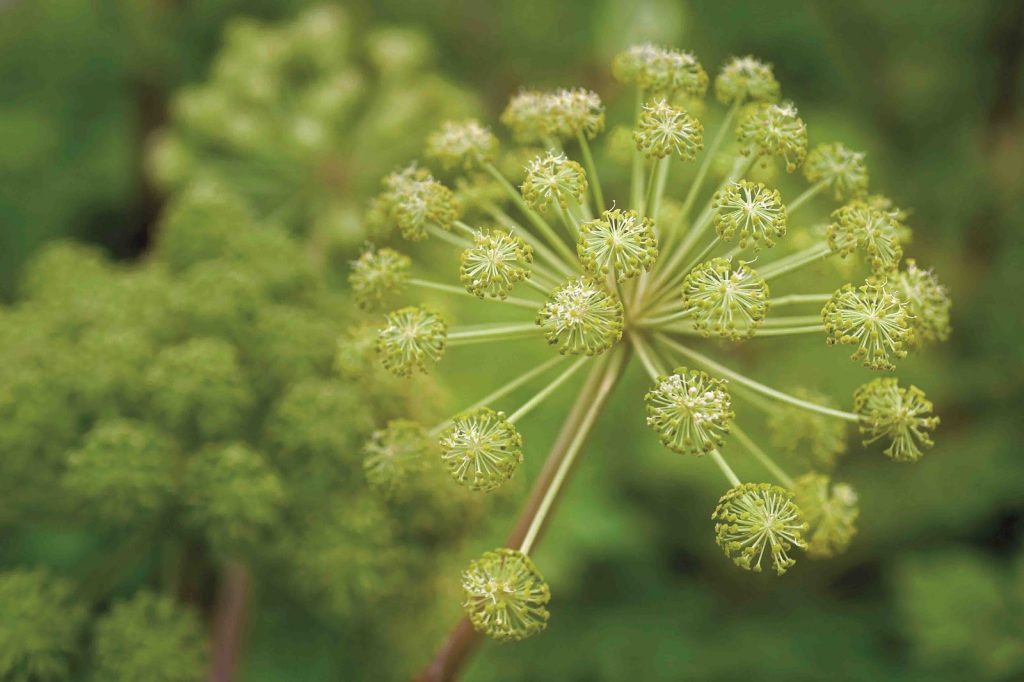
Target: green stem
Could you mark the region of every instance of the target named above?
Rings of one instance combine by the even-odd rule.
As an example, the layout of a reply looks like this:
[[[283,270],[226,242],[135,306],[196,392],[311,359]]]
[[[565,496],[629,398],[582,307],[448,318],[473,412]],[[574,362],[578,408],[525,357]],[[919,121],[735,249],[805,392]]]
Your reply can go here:
[[[790,488],[794,488],[794,481],[777,463],[748,436],[744,430],[740,428],[737,424],[733,423],[730,430],[745,448],[773,475],[784,485]]]
[[[824,331],[824,324],[815,324],[813,325],[790,327],[780,327],[764,328],[758,329],[755,333],[755,338],[764,337],[797,335],[815,333],[820,333]]]
[[[656,221],[667,181],[671,156],[667,156],[655,163],[654,167],[655,173],[652,180],[651,198],[648,203],[649,205],[648,217]]]
[[[651,348],[639,335],[631,333],[630,337],[637,354],[637,355],[652,381],[657,382],[660,376],[665,373],[661,367]]]
[[[709,454],[712,459],[729,481],[733,487],[740,486],[742,482],[731,468],[717,449],[713,449]]]
[[[484,205],[486,211],[498,222],[511,231],[516,232],[529,244],[533,247],[535,251],[564,276],[570,276],[574,274],[572,269],[567,266],[562,260],[543,243],[499,207],[491,202]],[[559,278],[552,275],[553,280]]]
[[[821,314],[817,315],[795,316],[786,316],[774,318],[770,317],[764,321],[764,327],[770,327],[775,326],[779,327],[801,325],[815,324],[821,322]]]
[[[822,294],[794,294],[771,299],[770,303],[772,307],[804,303],[824,303],[831,299],[834,294],[828,293]]]
[[[474,343],[514,339],[532,335],[538,331],[535,323],[522,323],[497,326],[488,328],[459,330],[448,333],[447,343],[449,347]]]
[[[487,300],[515,305],[533,310],[537,310],[540,304],[537,302],[515,297],[483,299],[471,293],[464,288],[459,286],[445,284],[417,278],[409,278],[408,284],[421,288],[440,291],[453,294],[467,296],[479,300]]]
[[[510,423],[515,424],[540,404],[556,390],[567,381],[590,359],[587,355],[578,359],[550,383],[525,403],[507,418]]]
[[[637,327],[652,327],[685,319],[696,310],[693,308],[688,308],[670,314],[652,318],[644,318],[637,322]]]
[[[822,180],[808,188],[795,199],[786,205],[786,210],[787,216],[791,216],[795,211],[822,191],[828,184],[828,180]]]
[[[740,101],[738,98],[729,108],[711,144],[706,150],[693,182],[684,201],[680,214],[679,222],[674,225],[675,229],[681,228],[681,223],[687,219],[712,163],[722,144],[740,107]]]
[[[598,215],[602,214],[606,207],[600,181],[588,141],[582,132],[578,132],[577,136],[585,166],[590,182],[590,186],[595,204],[596,214]]]
[[[429,225],[426,229],[429,234],[449,243],[461,249],[470,248],[472,243],[434,225]]]
[[[832,251],[827,244],[817,244],[787,258],[785,262],[776,262],[763,269],[760,274],[762,278],[766,280],[790,273],[831,255]]]
[[[579,226],[574,218],[560,205],[556,203],[555,205],[555,209],[559,215],[561,220],[567,231],[574,241],[578,241],[580,236],[580,231]]]
[[[643,202],[644,191],[643,182],[644,184],[643,169],[644,158],[639,149],[634,148],[633,152],[631,176],[631,183],[630,206],[640,211],[640,202]],[[634,124],[634,128],[638,125],[643,109],[643,103],[644,93],[643,89],[638,87],[636,93]]]

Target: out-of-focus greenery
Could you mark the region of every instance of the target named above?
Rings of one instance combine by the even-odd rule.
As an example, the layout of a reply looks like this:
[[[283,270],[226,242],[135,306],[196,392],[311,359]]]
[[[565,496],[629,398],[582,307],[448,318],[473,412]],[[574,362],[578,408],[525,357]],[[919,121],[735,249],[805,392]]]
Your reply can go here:
[[[631,375],[601,424],[536,557],[555,593],[549,630],[526,643],[485,646],[467,674],[472,680],[617,679],[1017,679],[1024,673],[1020,616],[1024,592],[1024,465],[1018,454],[1024,365],[1012,293],[1021,289],[1024,159],[1024,20],[1020,2],[671,2],[667,0],[486,3],[466,0],[352,2],[348,8],[356,25],[411,24],[431,35],[446,74],[483,91],[490,121],[520,85],[584,85],[600,92],[613,110],[626,108],[607,76],[610,56],[633,40],[651,39],[693,49],[711,69],[730,55],[751,53],[774,63],[783,87],[809,121],[812,144],[838,139],[867,152],[873,184],[913,211],[914,255],[940,272],[954,299],[953,340],[906,367],[908,380],[926,387],[943,419],[936,448],[911,469],[859,452],[841,465],[862,496],[860,531],[848,555],[828,563],[803,562],[780,581],[727,571],[705,522],[720,489],[705,468],[668,455],[625,405],[646,390],[645,377]],[[285,18],[306,2],[275,0],[166,3],[16,0],[0,6],[0,271],[9,296],[21,281],[20,304],[0,315],[3,343],[2,458],[3,581],[1,614],[32,613],[33,649],[19,652],[8,617],[0,618],[0,665],[13,680],[31,664],[58,671],[132,642],[123,630],[143,607],[130,594],[157,575],[155,553],[146,556],[113,588],[89,580],[130,536],[80,531],[36,484],[60,485],[98,499],[108,482],[64,472],[66,452],[101,460],[129,438],[161,450],[159,429],[189,461],[189,490],[172,497],[200,542],[235,555],[277,522],[273,511],[255,512],[247,528],[219,524],[225,513],[200,486],[209,447],[228,448],[255,482],[336,449],[355,408],[329,363],[349,307],[328,294],[298,295],[325,275],[301,268],[307,243],[222,212],[207,223],[183,200],[166,211],[155,255],[143,266],[112,265],[95,252],[54,248],[19,276],[17,265],[40,243],[60,233],[95,240],[120,257],[137,251],[155,222],[155,198],[142,173],[144,148],[179,84],[204,81],[225,20],[237,14]],[[382,511],[345,494],[288,518],[299,527],[289,565],[306,590],[281,593],[272,561],[257,594],[242,680],[380,679],[416,668],[454,615],[455,596],[416,608],[432,621],[368,623],[350,613],[353,597],[338,573],[385,550],[355,541]],[[806,383],[837,356],[798,344],[765,341],[775,385]],[[167,493],[137,470],[129,487],[92,510],[116,519],[125,509],[148,510]],[[510,514],[495,515],[492,537],[461,549],[421,579],[443,593],[463,562],[501,539]],[[493,382],[465,369],[447,376],[457,405],[483,394]],[[529,443],[549,443],[565,407],[554,405],[523,430]],[[182,581],[192,602],[216,559],[192,552]],[[81,602],[101,613],[92,654],[80,648]],[[332,486],[358,488],[363,479],[351,460]],[[187,615],[160,620],[188,641]],[[834,381],[844,392],[861,374],[849,366]],[[420,129],[402,140],[396,164],[423,135]],[[68,581],[82,582],[80,598],[68,606]],[[59,621],[33,604],[44,601],[68,616]],[[411,605],[398,598],[380,606],[400,614]],[[277,487],[263,483],[264,502],[273,509]],[[309,427],[309,442],[294,440],[297,427]],[[39,563],[62,577],[23,568]],[[203,367],[203,380],[184,370]],[[527,479],[540,463],[527,460]]]

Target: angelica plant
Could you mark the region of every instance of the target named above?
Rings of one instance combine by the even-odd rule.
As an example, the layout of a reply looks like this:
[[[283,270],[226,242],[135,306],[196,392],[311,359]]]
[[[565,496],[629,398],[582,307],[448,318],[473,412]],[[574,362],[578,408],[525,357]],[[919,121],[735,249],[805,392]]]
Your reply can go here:
[[[706,95],[710,80],[699,60],[689,52],[641,44],[615,58],[614,76],[636,93],[627,189],[603,184],[591,145],[606,123],[599,95],[585,90],[523,91],[513,97],[499,120],[510,130],[513,148],[499,148],[496,133],[477,120],[446,124],[427,141],[426,158],[440,161],[437,178],[420,163],[392,173],[370,211],[379,238],[436,239],[461,255],[460,285],[409,276],[410,263],[396,251],[371,245],[355,263],[350,282],[358,299],[374,304],[421,289],[485,299],[508,315],[504,321],[468,325],[412,303],[386,314],[376,336],[379,365],[404,378],[458,360],[460,346],[490,344],[496,358],[508,357],[502,343],[540,335],[557,351],[552,357],[435,427],[425,426],[454,480],[481,495],[503,486],[543,445],[524,441],[515,425],[570,383],[578,394],[505,546],[472,562],[463,575],[465,621],[457,627],[425,672],[424,679],[447,679],[455,675],[476,638],[474,631],[505,641],[535,635],[548,622],[548,588],[530,557],[573,465],[623,374],[635,360],[654,385],[644,398],[647,423],[668,450],[712,462],[727,484],[713,515],[715,541],[740,569],[786,574],[805,550],[810,557],[829,557],[847,548],[856,532],[857,494],[849,485],[830,479],[835,460],[845,449],[847,426],[856,425],[868,445],[879,441],[893,461],[917,460],[930,445],[938,420],[922,391],[888,378],[868,380],[852,398],[835,398],[802,388],[787,393],[735,369],[730,349],[785,335],[798,342],[851,346],[852,360],[875,372],[891,372],[908,353],[949,334],[949,298],[934,274],[902,256],[909,237],[906,214],[881,195],[870,196],[864,155],[832,142],[808,150],[808,129],[793,102],[783,101],[771,66],[750,56],[729,60],[714,79],[714,92],[725,111],[702,122],[690,109]],[[792,197],[750,174],[776,165],[789,174],[802,168],[808,185]],[[777,463],[775,453],[799,449],[809,470],[796,478]],[[842,282],[842,270],[821,267],[824,261],[856,257],[863,280]],[[761,466],[769,480],[743,481],[729,462],[746,457]],[[740,424],[761,417],[776,435],[770,443],[760,444]],[[542,145],[515,175],[506,169],[523,153],[514,145]],[[506,400],[515,390],[536,383],[536,393],[517,407]],[[409,453],[393,450],[389,456],[398,463],[425,449],[420,440],[409,440]],[[479,193],[447,192],[441,178],[453,179],[456,188],[488,187],[484,201]],[[376,477],[381,457],[373,446],[366,465]],[[825,212],[828,230],[815,230],[813,211]],[[789,246],[794,233],[804,246]]]

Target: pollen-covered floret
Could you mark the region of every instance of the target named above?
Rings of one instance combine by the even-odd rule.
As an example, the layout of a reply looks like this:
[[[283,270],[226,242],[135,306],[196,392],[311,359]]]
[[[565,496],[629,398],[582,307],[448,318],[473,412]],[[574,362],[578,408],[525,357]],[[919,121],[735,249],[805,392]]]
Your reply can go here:
[[[450,427],[441,434],[439,441],[442,451],[441,458],[448,468],[449,472],[457,482],[473,490],[487,492],[496,489],[511,478],[523,459],[521,435],[503,412],[499,412],[483,407],[455,417]]]
[[[658,95],[668,97],[679,94],[694,98],[703,98],[706,93],[709,81],[707,73],[692,53],[658,47],[650,44],[643,44],[631,47],[616,56],[613,62],[613,75],[621,82],[639,87]]]
[[[743,153],[779,157],[785,161],[787,172],[792,172],[802,164],[806,156],[807,138],[807,127],[798,115],[796,107],[790,102],[784,102],[780,104],[766,103],[755,106],[738,127],[737,134]]]
[[[584,170],[580,164],[567,158],[564,154],[556,154],[549,152],[545,155],[534,158],[526,167],[525,179],[521,186],[522,195],[528,204],[535,209],[544,209],[554,203],[565,209],[572,203],[579,203],[588,187]]]
[[[406,256],[386,247],[377,249],[371,246],[366,249],[352,265],[349,281],[356,303],[364,310],[377,310],[384,304],[389,296],[399,292],[407,282],[411,260]]]
[[[682,109],[672,106],[662,99],[644,107],[636,129],[633,134],[637,149],[652,158],[664,158],[675,152],[682,160],[693,160],[698,152],[704,148],[704,132],[701,122]]]
[[[812,183],[825,182],[832,190],[834,197],[838,200],[846,200],[860,197],[866,194],[869,180],[864,153],[852,151],[841,143],[819,144],[809,153],[803,167],[803,172],[808,181]]]
[[[547,95],[545,104],[547,108],[546,127],[549,135],[562,139],[574,138],[578,135],[582,135],[589,139],[593,138],[604,129],[604,107],[598,94],[583,88],[561,89]]]
[[[891,284],[900,294],[905,301],[910,314],[910,322],[913,330],[912,345],[917,346],[946,340],[950,333],[950,317],[951,301],[944,286],[941,285],[933,272],[919,267],[913,259],[906,259],[904,270],[891,280]]]
[[[905,303],[889,286],[870,278],[865,284],[858,287],[848,284],[837,290],[823,308],[822,317],[828,345],[840,344],[857,346],[850,359],[863,362],[865,367],[880,370],[895,370],[893,360],[906,357],[908,344],[912,336],[909,317]]]
[[[933,405],[917,387],[901,388],[895,378],[878,378],[858,388],[854,396],[854,411],[861,417],[860,430],[866,445],[885,439],[890,443],[883,453],[895,461],[917,461],[922,455],[922,451],[934,445],[930,432],[935,431],[941,420],[933,414]]]
[[[517,550],[502,548],[487,553],[471,563],[461,576],[464,595],[463,607],[475,629],[497,640],[514,641],[525,639],[545,629],[550,615],[546,607],[550,599],[549,587],[528,556]]]
[[[384,366],[398,376],[408,376],[417,370],[426,372],[429,366],[437,363],[444,354],[447,338],[447,325],[438,314],[423,307],[410,306],[395,311],[386,315],[385,326],[378,331],[377,344],[378,354]]]
[[[489,129],[476,120],[471,119],[460,122],[448,121],[437,131],[431,134],[427,139],[425,155],[429,158],[437,159],[445,169],[454,169],[471,170],[493,161],[498,147],[498,140]]]
[[[512,232],[499,229],[478,230],[474,236],[474,244],[461,253],[460,280],[469,292],[481,298],[487,297],[505,299],[516,283],[529,278],[531,274],[530,265],[533,261],[533,249]]]
[[[408,485],[412,477],[418,475],[424,468],[429,456],[436,448],[425,429],[418,423],[410,420],[400,419],[389,421],[385,428],[375,431],[363,449],[364,456],[363,468],[366,479],[371,488],[386,499],[391,498]]]
[[[786,235],[787,215],[779,190],[770,189],[763,184],[741,180],[727,185],[713,196],[712,205],[715,211],[714,223],[718,236],[725,241],[732,241],[738,232],[739,238],[738,245],[742,248],[753,242],[756,250],[762,244],[767,247],[774,246],[775,240]]]
[[[404,238],[411,241],[421,241],[428,237],[427,227],[434,226],[448,231],[460,213],[452,191],[436,180],[426,170],[411,166],[402,171],[391,174],[384,180],[385,190],[373,200],[367,220],[376,232],[385,234],[396,225]]]
[[[898,268],[903,253],[901,243],[901,234],[904,230],[898,209],[885,208],[877,203],[856,199],[835,210],[832,214],[827,234],[828,244],[833,251],[845,257],[860,249],[869,260],[872,270],[878,275],[888,275]]]
[[[702,371],[678,367],[672,375],[659,377],[655,383],[655,387],[645,395],[647,424],[658,433],[660,440],[665,447],[682,454],[701,455],[721,446],[734,415],[730,397],[724,380],[716,379]]]
[[[795,501],[808,525],[806,553],[812,558],[829,558],[845,552],[856,533],[856,521],[859,515],[858,496],[852,487],[843,483],[832,484],[827,474],[809,473],[797,478],[793,487]]]
[[[746,483],[731,488],[720,500],[713,514],[717,544],[739,567],[759,573],[766,559],[779,576],[796,563],[789,554],[793,547],[804,548],[803,533],[808,529],[792,493],[778,486],[764,483]]]
[[[828,471],[834,469],[837,459],[847,450],[846,422],[793,405],[782,404],[769,415],[768,422],[772,444],[776,448],[799,458],[816,468]],[[787,392],[798,399],[834,409],[838,406],[826,395],[800,387],[796,387]]]
[[[571,278],[553,292],[538,313],[537,321],[550,345],[559,345],[559,352],[563,354],[577,354],[596,355],[610,348],[621,338],[624,321],[624,311],[621,301],[599,280],[586,276]]]
[[[716,258],[696,266],[685,278],[681,292],[683,309],[692,311],[694,327],[706,335],[718,335],[731,340],[740,340],[751,337],[765,319],[768,307],[769,292],[768,285],[760,275],[741,261],[735,267],[730,259]]]
[[[774,76],[772,66],[751,56],[733,58],[723,66],[715,81],[715,93],[718,100],[724,104],[742,103],[747,100],[771,102],[777,101],[780,95],[780,86]]]
[[[641,216],[634,210],[624,211],[616,209],[605,211],[601,219],[586,222],[581,225],[577,250],[580,261],[589,273],[596,276],[612,272],[620,282],[650,270],[658,255],[658,244],[652,220]]]

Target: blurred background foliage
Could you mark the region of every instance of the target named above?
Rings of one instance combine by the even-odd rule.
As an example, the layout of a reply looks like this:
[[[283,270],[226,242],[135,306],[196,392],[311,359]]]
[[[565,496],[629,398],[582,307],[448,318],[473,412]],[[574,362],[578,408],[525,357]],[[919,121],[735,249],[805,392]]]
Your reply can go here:
[[[692,48],[711,71],[730,55],[751,53],[767,60],[809,124],[812,143],[838,139],[867,152],[873,186],[912,211],[915,258],[936,268],[955,298],[952,341],[908,363],[901,376],[925,388],[943,419],[936,448],[914,467],[898,467],[856,447],[840,471],[862,494],[860,533],[848,554],[827,563],[802,562],[781,581],[728,570],[712,540],[707,518],[720,489],[707,468],[666,454],[636,416],[645,377],[631,374],[594,440],[536,557],[555,594],[548,633],[518,645],[485,645],[466,676],[471,680],[766,679],[1018,680],[1024,673],[1024,472],[1019,452],[1024,359],[1012,295],[1024,287],[1024,116],[1024,3],[1018,1],[684,2],[665,0],[524,0],[512,4],[459,0],[353,0],[342,3],[345,28],[326,73],[356,73],[368,84],[339,134],[274,171],[286,175],[324,169],[324,159],[342,160],[345,182],[330,172],[300,204],[315,215],[280,214],[286,194],[262,202],[231,174],[216,174],[211,157],[284,159],[287,142],[268,152],[207,135],[181,102],[223,76],[243,18],[288,22],[311,3],[297,0],[0,0],[0,292],[15,304],[0,314],[3,343],[0,510],[0,667],[10,679],[60,679],[62,664],[110,679],[134,679],[127,654],[162,640],[178,662],[165,678],[187,680],[205,656],[196,617],[208,617],[220,548],[259,567],[242,675],[245,680],[391,679],[416,668],[458,611],[447,575],[500,538],[513,508],[507,499],[472,514],[493,524],[463,543],[403,518],[401,508],[366,505],[357,462],[324,472],[324,451],[356,449],[372,419],[388,417],[387,399],[368,408],[365,425],[353,416],[352,384],[332,366],[335,338],[353,314],[335,284],[358,233],[358,211],[380,175],[412,156],[438,119],[480,110],[491,122],[518,87],[584,85],[602,93],[614,122],[627,108],[609,74],[610,56],[636,39]],[[158,453],[230,447],[243,472],[260,482],[267,507],[241,525],[217,523],[239,515],[197,483],[221,476],[200,454],[189,458],[188,490],[166,491],[146,468],[134,472],[132,496],[109,500],[105,481],[64,471],[69,462],[101,460],[141,442]],[[823,349],[767,340],[758,349],[767,380],[782,387],[806,381],[844,397],[863,375]],[[391,548],[384,524],[415,550],[390,562],[392,585],[431,583],[422,600],[387,588],[366,607],[355,577]],[[179,544],[156,548],[108,586],[103,562],[138,547],[167,518],[167,505],[187,508]],[[444,372],[447,399],[414,398],[399,414],[425,402],[461,405],[496,384],[467,363]],[[523,427],[527,443],[549,443],[565,408],[554,404]],[[9,652],[30,627],[37,628],[36,670]],[[176,580],[182,608],[142,590]],[[91,629],[72,591],[99,603]],[[78,495],[54,504],[52,487],[58,476]],[[62,237],[91,242],[95,247],[52,246],[39,255],[44,243]],[[180,374],[198,358],[210,374],[190,382]],[[102,516],[98,528],[65,520],[90,510]],[[295,590],[279,590],[271,579],[283,565]],[[55,623],[37,616],[67,602]],[[131,637],[143,624],[155,634],[141,643]],[[403,48],[412,56],[396,65],[386,59]],[[349,417],[343,433],[334,433],[338,413]],[[125,532],[124,517],[144,526]],[[398,117],[372,131],[386,113]],[[416,33],[380,32],[398,25]]]

